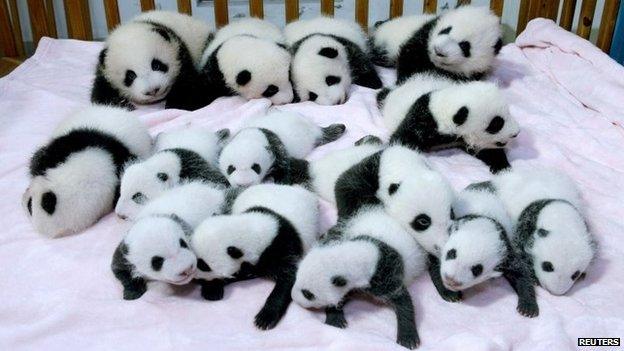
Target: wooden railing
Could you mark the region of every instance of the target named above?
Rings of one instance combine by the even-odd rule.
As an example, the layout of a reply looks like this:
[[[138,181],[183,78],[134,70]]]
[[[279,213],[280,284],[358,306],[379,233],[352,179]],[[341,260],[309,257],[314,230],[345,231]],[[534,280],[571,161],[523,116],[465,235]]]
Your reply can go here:
[[[523,31],[530,20],[537,17],[543,17],[555,20],[559,19],[559,25],[571,31],[575,14],[576,0],[563,0],[561,13],[559,14],[560,0],[521,0],[517,25],[517,33]],[[6,57],[25,57],[24,45],[20,28],[17,0],[0,0],[0,48]],[[53,0],[26,0],[35,46],[42,36],[57,37]],[[88,0],[63,0],[69,37],[74,39],[93,40]],[[620,0],[605,0],[604,9],[601,17],[597,40],[597,44],[604,52],[609,52],[613,36]],[[582,0],[576,33],[587,40],[590,35],[594,19],[597,0]],[[109,31],[120,23],[118,0],[103,0],[107,25]],[[355,1],[354,19],[367,30],[369,14],[369,0],[344,0]],[[214,0],[215,26],[220,27],[228,23],[229,17],[227,0]],[[299,0],[285,0],[285,21],[290,22],[299,18]],[[262,0],[249,0],[249,15],[264,18],[264,5]],[[403,0],[389,0],[389,18],[403,15]],[[334,0],[319,0],[322,14],[334,16]],[[423,0],[423,13],[437,13],[437,0]],[[177,0],[178,12],[192,14],[191,0]],[[501,17],[505,5],[504,0],[490,0],[490,8]],[[141,11],[148,11],[156,8],[155,0],[140,0]],[[463,4],[469,4],[471,0],[458,0]]]

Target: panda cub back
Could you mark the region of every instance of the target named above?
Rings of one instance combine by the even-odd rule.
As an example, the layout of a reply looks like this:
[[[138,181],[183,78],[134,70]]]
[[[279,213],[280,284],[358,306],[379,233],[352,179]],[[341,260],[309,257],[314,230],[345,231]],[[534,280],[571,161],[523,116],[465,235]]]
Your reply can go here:
[[[370,39],[369,43],[373,62],[378,65],[386,67],[394,67],[400,52],[401,46],[413,35],[428,22],[435,18],[435,15],[424,14],[422,15],[403,16],[381,23],[375,27],[374,32]]]

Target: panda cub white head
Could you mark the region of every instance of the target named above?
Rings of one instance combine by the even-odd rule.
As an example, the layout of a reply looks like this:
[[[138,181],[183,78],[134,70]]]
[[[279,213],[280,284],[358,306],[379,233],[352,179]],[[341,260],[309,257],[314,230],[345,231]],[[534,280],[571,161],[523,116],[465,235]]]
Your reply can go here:
[[[297,272],[296,280],[291,294],[294,301],[305,308],[320,308],[332,306],[339,306],[349,292],[354,289],[363,288],[369,285],[370,280],[374,274],[379,257],[378,249],[371,243],[364,241],[346,241],[331,243],[313,248],[300,263]]]
[[[232,186],[247,186],[261,183],[270,170],[275,160],[269,149],[270,145],[264,133],[258,128],[247,128],[242,130],[233,137],[223,149],[219,158],[219,167],[221,171],[227,178],[229,182]]]
[[[470,147],[477,150],[488,148],[501,148],[506,146],[508,142],[517,136],[519,132],[519,126],[515,119],[510,115],[509,108],[505,98],[498,88],[493,83],[474,81],[450,86],[431,93],[429,108],[438,126],[438,131],[443,134],[448,134],[461,136],[464,142]]]
[[[486,7],[466,6],[461,6],[440,16],[431,32],[428,43],[428,52],[429,58],[434,65],[444,70],[468,76],[477,73],[483,73],[489,71],[495,58],[502,46],[502,31],[499,18]]]
[[[107,81],[120,92],[122,97],[134,103],[141,104],[151,104],[165,99],[177,77],[180,70],[181,64],[178,58],[179,43],[173,39],[167,30],[147,23],[137,22],[132,22],[116,28],[109,36],[105,44],[105,48],[100,55],[100,63],[104,68],[104,75]]]

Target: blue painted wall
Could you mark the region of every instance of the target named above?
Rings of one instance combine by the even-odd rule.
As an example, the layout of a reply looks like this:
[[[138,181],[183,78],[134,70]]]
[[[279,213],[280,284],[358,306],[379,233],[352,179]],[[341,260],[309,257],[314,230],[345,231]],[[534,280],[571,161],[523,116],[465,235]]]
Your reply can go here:
[[[617,22],[615,27],[613,40],[610,52],[610,56],[614,59],[621,64],[624,64],[624,2],[621,2],[620,5]]]

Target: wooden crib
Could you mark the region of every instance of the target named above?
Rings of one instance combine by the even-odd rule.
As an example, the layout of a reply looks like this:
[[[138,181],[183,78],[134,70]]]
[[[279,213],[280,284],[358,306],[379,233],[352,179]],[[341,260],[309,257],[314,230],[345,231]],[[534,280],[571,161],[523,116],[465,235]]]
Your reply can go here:
[[[58,37],[54,13],[53,0],[0,0],[0,48],[6,58],[12,58],[17,62],[25,56],[25,52],[20,24],[17,1],[26,1],[35,47],[42,36]],[[521,0],[518,16],[517,33],[521,32],[526,26],[527,22],[536,17],[550,18],[556,21],[559,17],[559,24],[567,30],[571,30],[575,16],[576,0],[551,0]],[[63,0],[64,8],[67,23],[68,37],[76,39],[93,40],[88,0]],[[596,46],[608,53],[611,46],[620,0],[605,0],[603,13],[601,14]],[[597,0],[582,0],[577,26],[577,34],[586,39],[590,37],[596,9]],[[118,0],[103,0],[106,21],[109,31],[120,23]],[[369,0],[345,0],[355,2],[354,19],[366,29],[368,24],[369,8]],[[228,0],[214,0],[214,14],[217,27],[228,24]],[[295,20],[299,17],[299,0],[284,0],[286,23]],[[249,0],[249,15],[262,18],[264,14],[264,0]],[[388,17],[402,16],[404,0],[389,0]],[[319,0],[321,13],[331,16],[334,14],[334,0]],[[177,0],[178,12],[192,14],[191,0]],[[501,17],[505,3],[505,0],[490,0],[490,8]],[[424,0],[422,12],[427,13],[435,13],[437,8],[437,0]],[[140,0],[141,11],[148,11],[156,8],[155,0]],[[457,0],[462,4],[469,4],[471,0]]]

